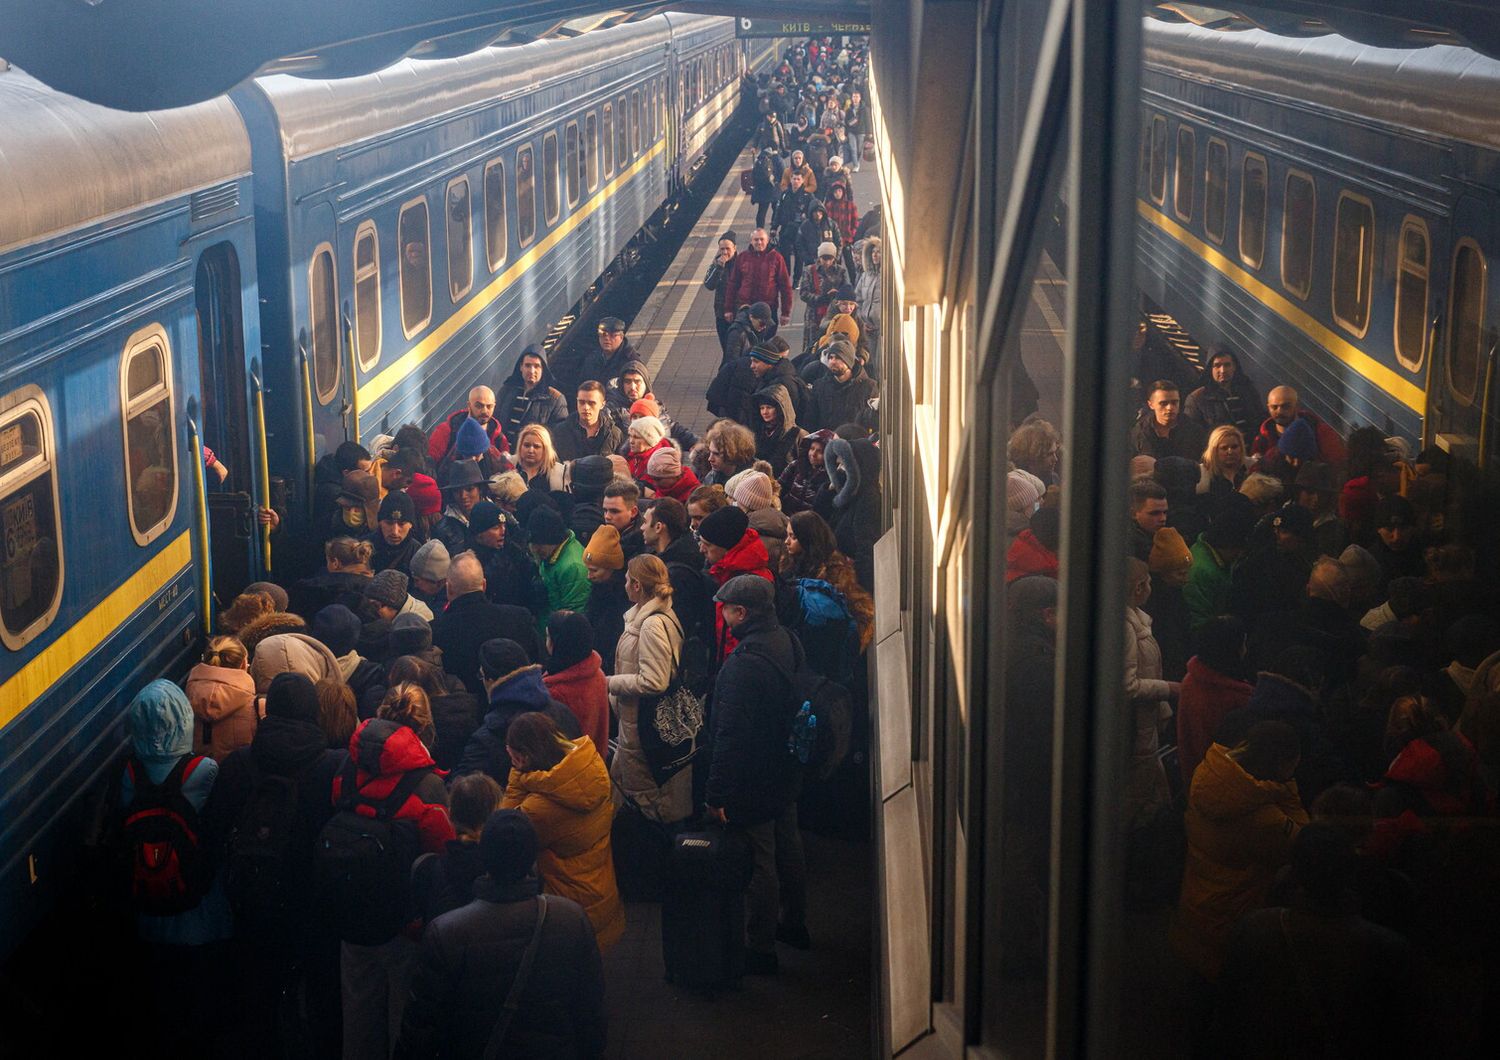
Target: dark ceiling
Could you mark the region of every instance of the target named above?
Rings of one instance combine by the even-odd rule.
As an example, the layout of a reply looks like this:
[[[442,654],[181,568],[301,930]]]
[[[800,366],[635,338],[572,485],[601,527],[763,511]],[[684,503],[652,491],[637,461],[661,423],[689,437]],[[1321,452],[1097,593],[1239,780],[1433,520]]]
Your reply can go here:
[[[496,44],[521,43],[550,35],[570,35],[671,9],[749,17],[869,20],[869,0],[559,0],[41,0],[0,0],[0,56],[58,89],[105,105],[134,110],[170,107],[212,98],[257,72],[284,72],[313,77],[337,77],[372,72],[406,56],[437,59]],[[1230,30],[1256,27],[1287,35],[1338,33],[1369,44],[1407,48],[1437,43],[1466,45],[1500,57],[1500,20],[1489,0],[1273,0],[1219,7],[1145,1],[1144,10],[1154,17]]]

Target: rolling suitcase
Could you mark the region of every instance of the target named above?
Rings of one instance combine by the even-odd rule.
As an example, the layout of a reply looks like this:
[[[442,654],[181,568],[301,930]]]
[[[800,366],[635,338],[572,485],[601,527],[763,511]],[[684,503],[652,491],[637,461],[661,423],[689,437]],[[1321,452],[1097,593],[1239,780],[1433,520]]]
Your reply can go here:
[[[673,838],[669,877],[664,891],[661,911],[663,952],[667,980],[679,986],[697,990],[736,989],[739,985],[745,968],[745,919],[744,894],[751,876],[753,861],[749,837],[739,829],[715,829],[681,832]]]

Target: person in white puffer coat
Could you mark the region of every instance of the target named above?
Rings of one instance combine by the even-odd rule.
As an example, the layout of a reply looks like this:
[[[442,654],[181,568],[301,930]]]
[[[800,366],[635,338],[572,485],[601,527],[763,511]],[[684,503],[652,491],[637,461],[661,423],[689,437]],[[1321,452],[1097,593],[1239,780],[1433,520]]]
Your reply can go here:
[[[855,293],[861,319],[865,322],[866,330],[870,335],[870,343],[873,348],[877,342],[881,328],[881,273],[883,257],[882,242],[879,237],[871,235],[861,241],[858,247],[860,271],[855,283]]]

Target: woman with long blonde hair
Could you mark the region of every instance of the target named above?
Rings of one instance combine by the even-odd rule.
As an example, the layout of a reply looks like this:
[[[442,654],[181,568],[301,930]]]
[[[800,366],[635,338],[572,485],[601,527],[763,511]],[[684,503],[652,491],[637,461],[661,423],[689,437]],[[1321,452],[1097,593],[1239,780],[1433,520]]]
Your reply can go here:
[[[1247,451],[1243,434],[1234,425],[1221,425],[1211,431],[1200,461],[1200,478],[1195,492],[1208,496],[1211,510],[1221,505],[1238,490],[1249,473],[1246,463]]]
[[[567,484],[566,473],[567,464],[559,460],[551,434],[547,427],[539,424],[528,424],[522,428],[517,437],[515,448],[515,468],[526,481],[528,488],[546,491],[564,490]]]

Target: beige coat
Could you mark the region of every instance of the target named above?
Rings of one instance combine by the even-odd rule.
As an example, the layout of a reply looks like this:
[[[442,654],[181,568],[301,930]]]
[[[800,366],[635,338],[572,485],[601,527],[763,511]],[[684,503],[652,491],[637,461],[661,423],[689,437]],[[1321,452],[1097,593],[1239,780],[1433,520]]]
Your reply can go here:
[[[658,787],[643,753],[637,726],[638,697],[665,692],[678,665],[682,647],[682,629],[668,601],[657,598],[631,608],[625,615],[625,629],[616,646],[615,673],[607,678],[609,699],[619,722],[618,741],[610,769],[616,807],[628,797],[650,817],[667,823],[684,819],[692,813],[691,766],[682,770]]]
[[[235,750],[249,745],[255,733],[258,719],[255,703],[255,682],[247,670],[199,663],[191,670],[186,683],[186,693],[196,719],[194,741],[195,752],[208,755],[216,761],[221,761]]]
[[[1132,757],[1127,777],[1125,793],[1127,820],[1133,827],[1143,824],[1170,802],[1170,792],[1163,768],[1157,758],[1160,724],[1172,716],[1169,685],[1162,677],[1161,651],[1152,633],[1150,617],[1139,608],[1126,607],[1126,620],[1124,670],[1126,695],[1134,717],[1134,733]]]

